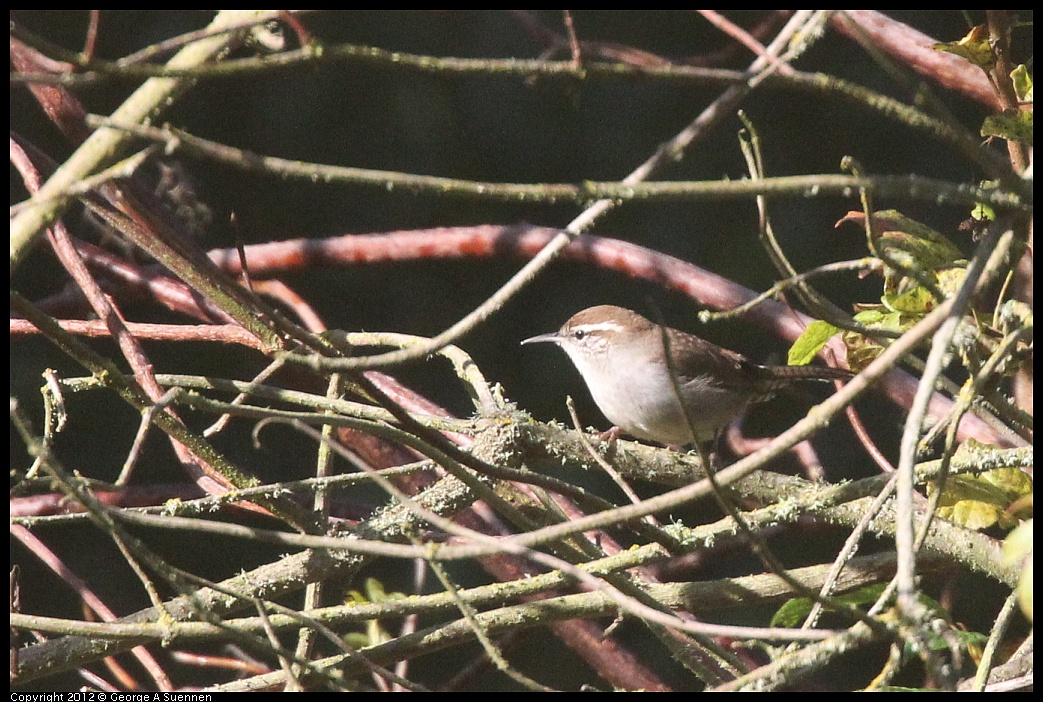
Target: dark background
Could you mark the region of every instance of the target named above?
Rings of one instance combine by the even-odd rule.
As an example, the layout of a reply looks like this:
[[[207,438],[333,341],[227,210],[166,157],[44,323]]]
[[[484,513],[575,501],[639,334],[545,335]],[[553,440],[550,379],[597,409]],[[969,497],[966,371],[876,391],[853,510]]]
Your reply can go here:
[[[200,83],[163,118],[191,133],[264,154],[300,160],[498,182],[576,182],[620,179],[681,129],[721,91],[719,87],[664,82],[435,76],[341,62]],[[226,218],[234,211],[245,243],[455,225],[520,222],[563,227],[580,211],[576,205],[504,204],[366,188],[281,181],[183,159],[217,218],[207,243],[217,248],[233,245]],[[760,132],[769,175],[838,173],[841,157],[854,155],[870,174],[912,174],[973,183],[981,174],[939,143],[837,98],[772,87],[756,91],[741,105]],[[546,406],[538,379],[568,368],[564,358],[547,349],[517,349],[517,340],[555,328],[576,310],[597,303],[624,304],[648,313],[655,307],[675,326],[696,329],[692,302],[610,272],[558,263],[491,322],[462,343],[491,378],[502,382],[509,396],[545,417],[561,408],[559,393]],[[334,270],[309,270],[283,278],[316,307],[331,327],[436,334],[483,300],[517,269],[519,262],[486,260],[383,265]],[[680,257],[758,290],[773,284],[777,276],[756,241],[756,210],[752,201],[630,203],[601,218],[591,233],[624,239]],[[352,42],[412,53],[470,57],[537,57],[543,49],[507,12],[325,12],[301,17],[324,43]],[[729,41],[693,12],[577,12],[573,16],[581,39],[624,43],[677,60],[722,49]],[[859,205],[853,197],[774,200],[771,212],[780,240],[798,268],[865,255],[863,236],[854,226],[834,231],[834,222]],[[97,55],[110,59],[207,22],[205,12],[103,12]],[[665,180],[741,178],[746,174],[736,138],[741,123],[734,116],[715,127],[683,160],[656,175]],[[797,66],[827,72],[908,101],[909,97],[849,41],[833,33],[813,47]],[[19,85],[12,89],[12,127],[60,159],[70,151]],[[14,13],[16,21],[69,49],[81,46],[87,16],[83,12]],[[733,322],[700,331],[707,337],[761,360],[785,348]],[[919,11],[894,15],[941,40],[958,38],[967,30],[960,13]],[[948,233],[967,213],[916,202],[877,202],[878,208],[896,207]],[[822,279],[821,287],[842,305],[853,300],[872,301],[880,291],[876,279],[861,284],[849,276]],[[129,86],[108,84],[76,90],[91,112],[108,113],[126,97]],[[986,111],[960,97],[942,94],[947,107],[974,131]],[[14,280],[23,291],[54,281],[28,266]],[[560,12],[537,12],[547,27],[561,33]],[[741,51],[725,68],[744,68],[752,59]],[[731,18],[750,25],[761,13],[736,12]],[[560,388],[556,374],[546,387]]]

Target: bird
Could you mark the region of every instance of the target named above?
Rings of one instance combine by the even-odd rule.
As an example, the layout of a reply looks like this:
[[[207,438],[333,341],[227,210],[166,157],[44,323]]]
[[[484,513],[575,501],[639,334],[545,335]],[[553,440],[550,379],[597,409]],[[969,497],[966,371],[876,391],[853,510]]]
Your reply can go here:
[[[559,330],[525,339],[521,344],[552,343],[564,350],[584,380],[595,403],[609,421],[629,436],[673,446],[685,446],[708,441],[739,416],[750,403],[766,399],[783,387],[799,381],[849,380],[854,374],[844,369],[819,366],[758,365],[739,353],[721,347],[688,332],[662,326],[627,308],[600,304],[575,313]]]

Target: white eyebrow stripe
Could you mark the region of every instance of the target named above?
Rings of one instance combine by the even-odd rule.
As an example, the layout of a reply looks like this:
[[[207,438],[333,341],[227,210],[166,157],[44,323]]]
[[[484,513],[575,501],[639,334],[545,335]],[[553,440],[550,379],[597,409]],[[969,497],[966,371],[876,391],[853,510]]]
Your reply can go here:
[[[587,323],[579,325],[573,328],[573,330],[594,331],[600,331],[619,332],[623,331],[623,327],[617,323],[611,322],[601,322],[597,323]]]

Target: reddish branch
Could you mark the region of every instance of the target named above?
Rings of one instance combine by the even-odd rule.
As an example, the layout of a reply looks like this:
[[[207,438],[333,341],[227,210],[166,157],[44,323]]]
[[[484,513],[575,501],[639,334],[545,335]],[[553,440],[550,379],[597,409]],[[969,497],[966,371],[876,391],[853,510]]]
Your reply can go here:
[[[385,234],[356,234],[317,240],[291,240],[245,247],[247,264],[254,276],[270,276],[280,272],[323,266],[440,259],[486,258],[497,256],[531,257],[557,234],[559,230],[528,225],[480,226],[392,232]],[[561,254],[562,258],[613,270],[633,278],[638,278],[687,295],[703,307],[718,310],[732,309],[752,299],[756,293],[732,281],[683,260],[627,242],[584,234],[574,240]],[[780,302],[767,300],[747,312],[745,319],[789,341],[795,340],[803,331],[810,319]],[[899,407],[908,407],[916,391],[917,379],[897,369],[883,380],[883,390]],[[975,415],[967,415],[961,424],[960,436],[998,445],[1009,445],[1012,439],[1002,436]],[[239,254],[233,249],[211,251],[210,256],[217,265],[233,275],[241,273]],[[941,418],[951,406],[950,400],[937,394],[931,404],[931,416]]]
[[[945,88],[957,91],[992,109],[1001,110],[1002,106],[993,87],[982,70],[965,59],[956,55],[934,49],[937,40],[887,16],[880,11],[860,10],[847,10],[834,14],[832,26],[858,43],[889,55],[903,66],[907,67]]]

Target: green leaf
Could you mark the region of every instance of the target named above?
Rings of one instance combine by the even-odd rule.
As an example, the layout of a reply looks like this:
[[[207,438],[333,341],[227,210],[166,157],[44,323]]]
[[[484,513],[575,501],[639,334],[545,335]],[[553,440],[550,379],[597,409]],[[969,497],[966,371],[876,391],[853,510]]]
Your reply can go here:
[[[821,320],[815,320],[809,324],[805,330],[789,349],[787,361],[789,365],[807,365],[825,345],[831,337],[838,333],[840,329],[829,323]]]
[[[972,210],[971,215],[976,221],[980,222],[991,221],[995,220],[995,209],[987,203],[978,202]]]
[[[771,620],[771,627],[777,627],[796,628],[800,626],[810,613],[813,602],[810,598],[794,598],[787,601],[776,611]]]
[[[771,621],[771,626],[794,628],[801,626],[811,610],[814,601],[809,598],[799,597],[786,601],[774,614]],[[882,584],[873,584],[834,598],[839,602],[856,607],[876,603],[887,585]]]
[[[890,310],[882,305],[865,305],[859,312],[854,315],[853,319],[863,325],[878,329],[897,332],[904,332],[912,325],[905,320],[900,313]]]

